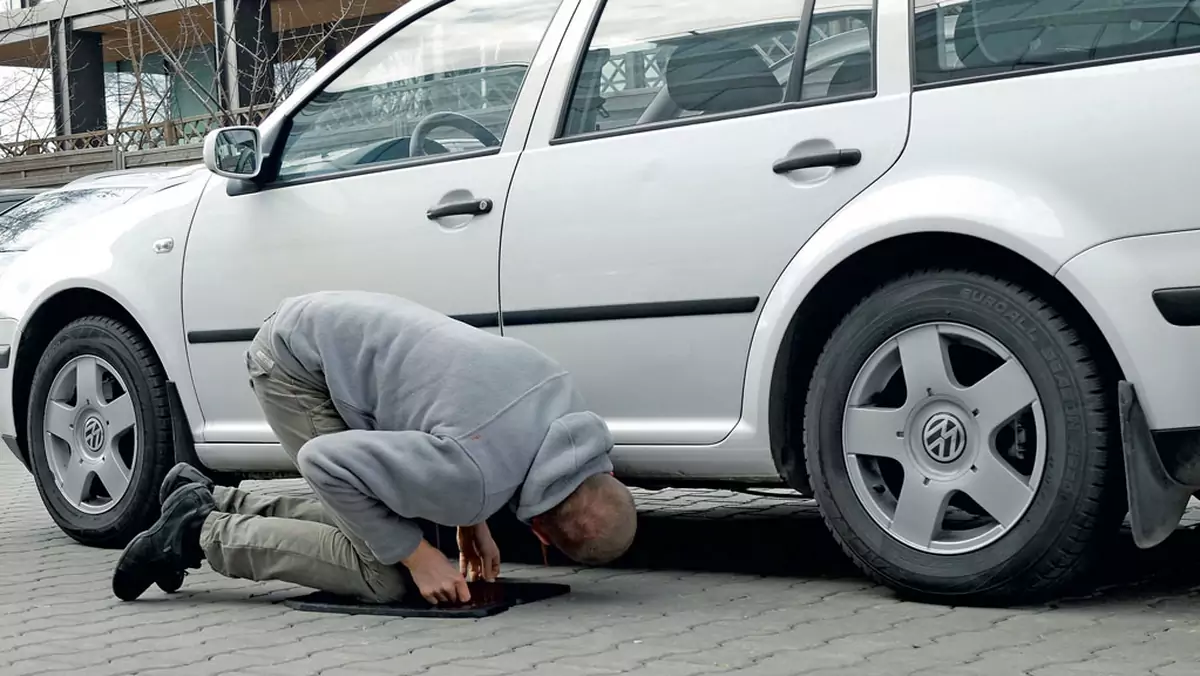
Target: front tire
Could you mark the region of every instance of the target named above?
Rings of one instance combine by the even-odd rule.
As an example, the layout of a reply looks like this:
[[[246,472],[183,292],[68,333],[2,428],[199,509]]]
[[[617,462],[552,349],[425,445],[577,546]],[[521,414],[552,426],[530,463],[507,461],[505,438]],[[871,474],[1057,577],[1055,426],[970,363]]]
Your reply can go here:
[[[80,543],[102,547],[121,547],[156,520],[160,512],[156,493],[173,461],[171,422],[165,374],[147,339],[119,320],[92,315],[71,322],[54,337],[40,359],[33,377],[28,412],[27,434],[30,462],[41,499],[59,528]]]
[[[804,416],[806,460],[815,495],[829,529],[851,558],[870,576],[906,596],[951,603],[1011,603],[1041,599],[1061,592],[1081,579],[1125,513],[1120,460],[1114,455],[1106,384],[1088,348],[1053,308],[1021,286],[971,272],[935,270],[911,275],[880,288],[851,310],[829,340],[811,381]]]

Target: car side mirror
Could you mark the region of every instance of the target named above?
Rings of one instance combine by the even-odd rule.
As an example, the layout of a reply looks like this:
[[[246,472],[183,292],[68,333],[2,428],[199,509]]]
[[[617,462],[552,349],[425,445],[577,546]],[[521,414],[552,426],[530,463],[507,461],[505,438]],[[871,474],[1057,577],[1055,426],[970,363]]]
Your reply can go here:
[[[252,126],[234,126],[212,130],[205,137],[203,152],[203,157],[206,168],[213,173],[227,178],[249,180],[258,176],[263,162],[259,130]]]

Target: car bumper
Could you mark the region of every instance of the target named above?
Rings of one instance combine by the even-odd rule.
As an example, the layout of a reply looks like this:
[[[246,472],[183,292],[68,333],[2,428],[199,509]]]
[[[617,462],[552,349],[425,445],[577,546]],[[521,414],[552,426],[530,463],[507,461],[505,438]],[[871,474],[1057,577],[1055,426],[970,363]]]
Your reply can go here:
[[[1058,272],[1058,278],[1073,292],[1094,319],[1111,346],[1127,380],[1135,386],[1151,430],[1174,430],[1200,427],[1200,380],[1195,369],[1200,360],[1200,278],[1196,257],[1200,254],[1200,230],[1121,239],[1105,243],[1075,256]]]

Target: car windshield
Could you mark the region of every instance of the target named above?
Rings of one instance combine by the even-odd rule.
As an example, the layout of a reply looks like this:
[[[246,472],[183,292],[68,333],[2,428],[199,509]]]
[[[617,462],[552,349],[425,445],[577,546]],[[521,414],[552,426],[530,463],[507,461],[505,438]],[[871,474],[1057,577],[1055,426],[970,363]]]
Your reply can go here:
[[[0,252],[26,251],[56,230],[97,214],[127,201],[142,188],[136,187],[97,187],[43,193],[0,215]]]

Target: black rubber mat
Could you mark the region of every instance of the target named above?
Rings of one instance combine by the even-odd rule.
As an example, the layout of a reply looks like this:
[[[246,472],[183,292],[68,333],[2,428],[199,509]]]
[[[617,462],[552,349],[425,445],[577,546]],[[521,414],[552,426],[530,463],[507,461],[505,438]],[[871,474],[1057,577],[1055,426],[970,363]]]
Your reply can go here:
[[[477,618],[495,615],[505,611],[514,606],[540,601],[568,593],[571,589],[567,584],[503,580],[494,583],[476,582],[469,583],[472,599],[470,603],[453,606],[433,606],[420,597],[391,604],[374,604],[323,592],[319,592],[283,601],[284,605],[293,609],[304,611],[349,614],[381,615],[420,618]]]

